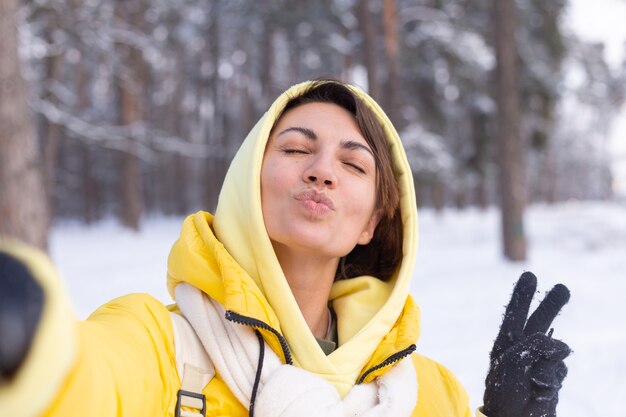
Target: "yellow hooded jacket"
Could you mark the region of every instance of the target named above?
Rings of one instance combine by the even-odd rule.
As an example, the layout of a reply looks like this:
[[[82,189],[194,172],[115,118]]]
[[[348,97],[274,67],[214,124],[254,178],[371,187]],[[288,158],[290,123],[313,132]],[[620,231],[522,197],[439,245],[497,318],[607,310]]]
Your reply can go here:
[[[417,215],[412,175],[397,133],[378,105],[360,89],[350,87],[377,115],[388,137],[400,190],[404,237],[402,264],[388,283],[367,275],[335,282],[330,297],[337,316],[339,347],[329,355],[325,355],[307,326],[283,275],[264,227],[261,210],[260,175],[263,153],[273,124],[288,100],[304,91],[310,83],[302,83],[291,88],[278,98],[249,134],[233,161],[225,179],[215,217],[205,212],[196,213],[185,220],[180,237],[173,246],[168,261],[168,288],[173,297],[176,284],[185,282],[198,288],[223,305],[224,309],[261,332],[265,340],[283,362],[290,363],[326,378],[343,397],[357,383],[371,381],[387,371],[399,359],[411,354],[418,380],[418,399],[413,413],[414,417],[467,417],[471,415],[467,395],[458,381],[445,367],[413,351],[419,335],[419,309],[408,294],[417,245]],[[23,416],[173,416],[181,383],[177,368],[171,312],[176,306],[166,307],[146,294],[132,294],[114,300],[99,308],[84,322],[74,318],[64,291],[48,259],[34,250],[14,243],[0,243],[0,248],[25,262],[44,289],[46,297],[42,319],[32,346],[22,367],[12,379],[0,384],[0,415]],[[246,416],[248,404],[240,404],[218,374],[206,387],[207,416]]]

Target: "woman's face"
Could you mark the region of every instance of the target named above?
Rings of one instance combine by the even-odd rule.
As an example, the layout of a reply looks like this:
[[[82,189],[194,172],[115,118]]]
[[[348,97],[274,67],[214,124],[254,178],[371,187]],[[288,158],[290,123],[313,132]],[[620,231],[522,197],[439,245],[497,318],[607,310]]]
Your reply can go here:
[[[299,252],[314,256],[337,258],[347,255],[357,244],[367,244],[371,239],[379,218],[376,206],[376,172],[375,161],[371,150],[350,113],[338,105],[327,103],[308,103],[290,110],[282,116],[269,138],[264,157],[261,175],[262,210],[266,229],[279,258],[282,252]]]

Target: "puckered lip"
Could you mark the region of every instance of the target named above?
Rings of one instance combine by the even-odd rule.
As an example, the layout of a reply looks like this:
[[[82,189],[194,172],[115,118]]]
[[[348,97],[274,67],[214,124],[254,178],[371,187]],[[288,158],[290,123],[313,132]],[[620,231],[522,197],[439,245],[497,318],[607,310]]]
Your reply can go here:
[[[325,194],[312,189],[307,190],[301,191],[295,194],[295,199],[299,201],[305,201],[310,200],[316,202],[314,203],[322,204],[326,205],[330,210],[336,210],[333,201]]]

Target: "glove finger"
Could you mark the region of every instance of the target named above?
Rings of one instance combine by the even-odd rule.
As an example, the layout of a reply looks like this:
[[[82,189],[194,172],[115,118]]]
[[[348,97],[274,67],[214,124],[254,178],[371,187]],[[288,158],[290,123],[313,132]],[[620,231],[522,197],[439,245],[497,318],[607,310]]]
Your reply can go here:
[[[524,326],[526,322],[531,301],[536,290],[537,282],[535,275],[530,272],[525,272],[520,277],[516,284],[509,303],[507,306],[500,330],[491,353],[492,358],[499,356],[505,350],[513,344],[523,333]]]
[[[562,385],[562,381],[557,374],[559,368],[558,364],[563,362],[541,362],[543,363],[534,365],[530,379],[532,384],[531,387],[530,397],[525,415],[538,417],[549,416],[556,417],[556,408],[558,401],[558,394]]]
[[[533,384],[532,395],[533,401],[540,403],[550,404],[552,402],[557,402],[559,390],[561,389],[564,376],[567,372],[567,369],[565,365],[561,360],[557,362],[553,362],[548,365],[533,369],[533,375],[530,377]]]
[[[520,344],[523,348],[527,350],[533,362],[550,361],[563,361],[571,352],[571,350],[567,344],[561,340],[555,339],[541,333],[536,333],[528,338],[524,343]]]
[[[528,336],[538,332],[543,333],[547,332],[554,319],[558,314],[564,305],[569,301],[570,293],[567,287],[562,284],[557,284],[549,292],[529,318],[524,329],[524,334]]]
[[[559,366],[562,362],[551,362],[542,362],[533,366],[532,374],[530,378],[532,384],[531,387],[530,397],[525,415],[538,417],[549,416],[556,417],[556,408],[558,401],[558,394],[561,387],[562,379],[560,380],[557,374],[559,370]]]
[[[568,373],[568,369],[564,362],[563,361],[559,361],[556,366],[555,373],[557,377],[558,380],[562,383]]]
[[[533,396],[540,399],[541,397],[549,399],[562,387],[562,379],[560,380],[557,374],[557,364],[561,362],[543,362],[534,366],[531,377],[530,378],[534,385]]]

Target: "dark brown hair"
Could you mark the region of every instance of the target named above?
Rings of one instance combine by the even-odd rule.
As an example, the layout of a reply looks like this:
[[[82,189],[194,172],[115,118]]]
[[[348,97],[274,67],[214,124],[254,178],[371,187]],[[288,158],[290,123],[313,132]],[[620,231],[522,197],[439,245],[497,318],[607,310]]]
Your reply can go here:
[[[400,210],[398,185],[394,175],[392,157],[384,130],[379,120],[372,110],[351,90],[339,81],[325,79],[315,81],[302,93],[288,102],[275,123],[288,111],[303,104],[318,102],[335,104],[347,110],[353,115],[360,130],[373,152],[376,166],[376,209],[381,211],[381,217],[371,241],[365,245],[358,245],[347,255],[341,259],[335,279],[342,279],[365,275],[370,275],[386,281],[391,277],[402,257],[402,224]]]

